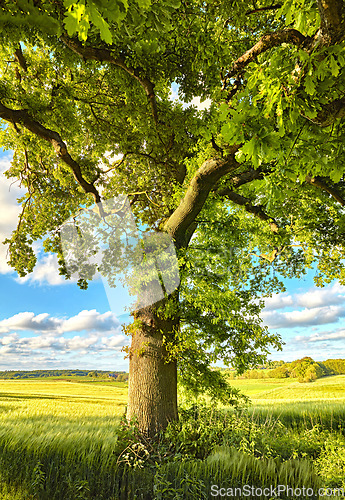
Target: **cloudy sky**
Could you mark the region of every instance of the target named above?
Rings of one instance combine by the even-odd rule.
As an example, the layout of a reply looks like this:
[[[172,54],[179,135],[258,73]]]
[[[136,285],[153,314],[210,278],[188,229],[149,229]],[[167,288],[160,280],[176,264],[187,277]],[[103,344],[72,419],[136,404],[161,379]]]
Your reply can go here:
[[[128,363],[122,349],[128,342],[128,337],[123,333],[121,325],[128,320],[128,314],[124,308],[129,296],[121,289],[114,292],[110,306],[101,279],[92,282],[87,291],[80,290],[75,282],[67,281],[58,274],[56,257],[43,253],[38,244],[35,248],[39,260],[34,272],[24,278],[19,278],[7,264],[6,245],[0,245],[0,370],[11,369],[34,369],[67,368],[115,370],[128,370]],[[340,357],[345,358],[345,288],[336,282],[321,289],[313,286],[313,271],[303,280],[286,281],[287,291],[268,299],[262,317],[265,323],[271,330],[280,334],[286,343],[282,352],[272,353],[272,359],[292,360],[308,355],[318,360]],[[9,166],[11,155],[3,151],[0,155],[0,242],[9,236],[16,225],[19,212],[17,198],[23,194],[23,190],[5,178],[3,173]]]

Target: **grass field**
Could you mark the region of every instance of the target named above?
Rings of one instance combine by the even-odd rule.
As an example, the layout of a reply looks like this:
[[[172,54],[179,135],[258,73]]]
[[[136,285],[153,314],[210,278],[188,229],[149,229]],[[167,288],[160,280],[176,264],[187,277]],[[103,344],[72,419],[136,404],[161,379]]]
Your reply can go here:
[[[280,379],[239,379],[231,380],[230,384],[235,387],[240,389],[243,393],[250,397],[254,404],[266,404],[270,401],[274,401],[275,405],[278,401],[285,402],[309,401],[307,402],[325,400],[343,402],[345,403],[345,375],[338,375],[318,379],[311,383],[301,383],[290,378]]]
[[[0,446],[5,446],[8,458],[15,454],[28,453],[28,461],[35,466],[43,461],[41,457],[61,456],[66,463],[71,464],[75,460],[87,459],[87,463],[92,467],[92,462],[99,459],[99,449],[106,456],[111,456],[116,445],[117,437],[116,431],[125,408],[127,396],[127,383],[70,381],[42,378],[35,380],[0,380]],[[8,484],[8,478],[3,479],[0,491],[0,499],[30,498],[28,493],[22,494],[22,486],[14,493]],[[39,469],[36,468],[36,476],[33,481],[39,480]]]
[[[0,500],[70,499],[85,499],[118,500],[114,484],[121,437],[120,420],[124,413],[127,397],[127,384],[106,381],[49,379],[40,378],[35,380],[0,380]],[[301,383],[285,379],[231,380],[231,384],[251,398],[252,404],[247,413],[247,424],[236,423],[237,428],[228,435],[228,439],[235,440],[232,445],[246,453],[258,453],[262,460],[281,455],[284,459],[322,456],[323,442],[331,439],[336,450],[334,457],[345,452],[343,423],[345,419],[345,375],[319,379],[309,384]],[[325,454],[323,469],[326,479],[328,473],[334,476],[341,467],[329,473],[329,461]],[[272,431],[272,440],[265,438],[262,442],[262,436]],[[137,475],[138,484],[144,484],[143,478]],[[282,431],[281,424],[287,429]]]

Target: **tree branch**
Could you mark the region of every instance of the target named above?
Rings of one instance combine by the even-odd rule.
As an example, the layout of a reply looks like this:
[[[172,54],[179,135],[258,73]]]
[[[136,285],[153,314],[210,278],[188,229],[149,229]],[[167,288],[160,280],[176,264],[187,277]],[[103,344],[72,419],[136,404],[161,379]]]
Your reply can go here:
[[[219,179],[239,167],[234,155],[240,146],[234,145],[228,155],[223,158],[210,159],[204,162],[194,175],[190,182],[184,197],[174,212],[164,224],[164,230],[172,236],[178,247],[187,246],[188,242],[196,228],[195,219],[202,209],[209,194],[212,190]]]
[[[250,168],[249,170],[238,174],[230,179],[229,181],[233,187],[237,188],[244,184],[248,183],[254,180],[262,179],[264,176],[264,174],[259,168],[257,169]]]
[[[315,177],[307,176],[305,180],[310,184],[321,189],[329,194],[339,203],[343,206],[345,206],[345,199],[335,187],[327,185],[326,180],[321,177]]]
[[[250,15],[254,13],[270,10],[280,9],[279,8],[283,5],[279,4],[275,4],[269,6],[258,8],[251,10],[247,11],[246,14],[246,15]]]
[[[345,5],[344,0],[318,0],[318,8],[321,19],[321,36],[328,46],[337,43],[345,39]]]
[[[105,216],[101,203],[101,199],[98,191],[93,184],[88,182],[83,178],[79,164],[71,157],[67,150],[67,147],[58,133],[45,127],[30,116],[26,110],[13,110],[0,103],[0,118],[11,123],[15,123],[20,124],[37,136],[42,138],[51,144],[54,148],[58,157],[71,168],[73,175],[78,184],[82,187],[85,193],[91,193],[96,203],[99,203],[101,216]]]
[[[64,43],[68,47],[74,52],[85,59],[96,60],[102,62],[107,62],[121,68],[138,81],[144,90],[148,98],[151,108],[153,117],[155,124],[158,124],[158,116],[157,103],[154,91],[154,85],[148,78],[140,76],[140,70],[129,67],[125,64],[124,58],[120,57],[114,57],[110,50],[91,47],[82,45],[78,40],[73,40],[64,35],[61,38]]]
[[[227,80],[231,78],[241,71],[260,54],[268,50],[273,47],[281,45],[283,43],[288,43],[296,45],[301,45],[306,39],[306,37],[298,31],[294,29],[285,29],[287,30],[278,31],[264,36],[250,49],[234,62],[230,70],[224,79]]]
[[[264,221],[268,221],[272,231],[277,233],[279,229],[275,219],[266,214],[263,210],[263,208],[261,205],[257,206],[253,205],[250,199],[232,191],[228,188],[224,188],[216,193],[223,196],[237,204],[243,206],[247,212],[251,213],[255,216]]]
[[[15,50],[14,54],[15,58],[24,71],[27,72],[27,65],[26,60],[23,53],[20,44],[19,47]]]

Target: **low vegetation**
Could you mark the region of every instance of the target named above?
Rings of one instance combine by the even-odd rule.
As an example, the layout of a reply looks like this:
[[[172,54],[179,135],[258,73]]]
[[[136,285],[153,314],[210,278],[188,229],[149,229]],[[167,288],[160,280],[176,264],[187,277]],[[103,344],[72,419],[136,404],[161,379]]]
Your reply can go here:
[[[34,370],[32,371],[12,370],[0,371],[0,379],[26,379],[49,378],[61,378],[75,380],[82,379],[88,377],[100,379],[105,379],[116,380],[122,382],[128,380],[128,373],[121,371],[117,371],[113,372],[97,370],[98,371],[78,370]]]
[[[270,364],[262,365],[261,369],[255,369],[246,371],[244,374],[238,377],[234,371],[229,370],[228,375],[230,379],[242,378],[253,379],[273,378],[276,379],[292,378],[296,379],[300,382],[311,382],[319,378],[325,377],[327,376],[345,374],[345,359],[331,359],[321,362],[316,362],[310,357],[304,357],[304,358],[288,363],[281,361],[277,361]]]
[[[135,425],[128,427],[123,418],[127,395],[127,383],[99,383],[93,378],[87,378],[85,382],[47,379],[25,380],[2,380],[1,385],[0,442],[0,496],[2,500],[67,500],[178,499],[197,499],[222,498],[218,495],[211,496],[212,486],[235,488],[245,484],[260,488],[283,484],[295,488],[304,486],[317,492],[320,487],[345,488],[345,433],[342,423],[345,419],[345,375],[321,378],[306,387],[291,379],[235,380],[231,383],[251,398],[252,404],[241,408],[218,408],[200,399],[194,404],[183,402],[178,423],[171,424],[163,435],[153,442],[141,435]],[[304,498],[320,498],[316,494]],[[246,498],[260,498],[256,494]],[[279,498],[290,498],[281,493]]]

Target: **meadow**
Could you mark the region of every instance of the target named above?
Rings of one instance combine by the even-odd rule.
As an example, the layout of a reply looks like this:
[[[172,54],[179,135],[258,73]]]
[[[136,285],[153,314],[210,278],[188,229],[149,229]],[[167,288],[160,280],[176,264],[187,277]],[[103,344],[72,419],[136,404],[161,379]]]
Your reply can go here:
[[[252,484],[258,487],[275,484],[308,485],[316,491],[318,487],[345,488],[345,374],[320,379],[306,385],[287,379],[231,380],[232,384],[251,398],[251,406],[236,410],[229,408],[217,409],[214,405],[198,403],[180,410],[180,423],[172,425],[154,446],[139,435],[135,428],[127,428],[121,419],[125,411],[127,388],[126,383],[52,379],[20,380],[0,380],[0,500],[67,500],[180,499],[222,498],[216,495],[210,496],[212,484],[231,485]],[[302,498],[320,498],[316,494]],[[246,498],[262,498],[256,494]]]

